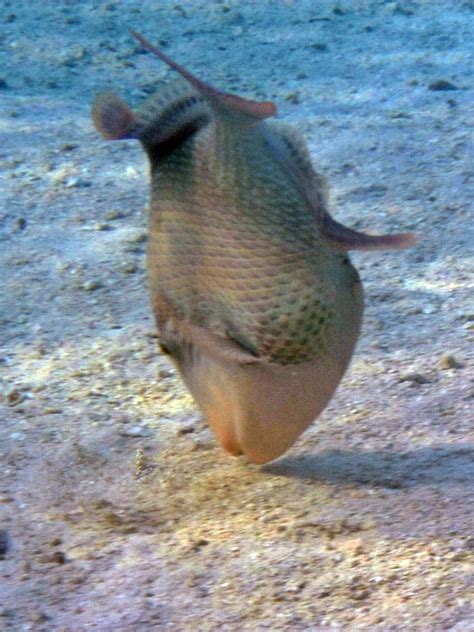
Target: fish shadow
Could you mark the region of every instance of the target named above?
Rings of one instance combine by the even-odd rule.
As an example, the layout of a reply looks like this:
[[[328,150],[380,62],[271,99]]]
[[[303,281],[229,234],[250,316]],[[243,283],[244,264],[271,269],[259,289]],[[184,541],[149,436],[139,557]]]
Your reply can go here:
[[[267,473],[279,476],[361,487],[371,487],[395,489],[429,485],[443,486],[454,485],[466,486],[472,489],[474,482],[474,446],[470,444],[454,445],[420,448],[412,451],[402,452],[387,450],[379,450],[366,452],[337,450],[328,451],[317,454],[291,457],[287,456],[275,462],[263,466],[262,470]]]

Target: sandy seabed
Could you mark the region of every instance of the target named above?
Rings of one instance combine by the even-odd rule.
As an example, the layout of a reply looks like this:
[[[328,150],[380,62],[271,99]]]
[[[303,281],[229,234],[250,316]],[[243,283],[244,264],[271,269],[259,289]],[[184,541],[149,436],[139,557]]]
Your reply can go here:
[[[472,54],[474,3],[460,0],[222,1],[2,1],[0,8],[0,271],[0,376],[2,391],[0,437],[0,631],[254,630],[474,630],[473,263]],[[414,249],[396,253],[360,253],[353,257],[363,279],[367,303],[363,332],[350,368],[328,409],[282,459],[260,468],[222,454],[168,360],[157,349],[145,278],[147,166],[139,147],[130,142],[104,144],[90,122],[90,102],[99,90],[114,89],[135,106],[172,72],[139,48],[127,31],[137,29],[199,75],[221,88],[250,97],[276,101],[280,118],[297,126],[306,136],[315,165],[330,181],[333,215],[347,225],[376,232],[415,231],[421,239]]]

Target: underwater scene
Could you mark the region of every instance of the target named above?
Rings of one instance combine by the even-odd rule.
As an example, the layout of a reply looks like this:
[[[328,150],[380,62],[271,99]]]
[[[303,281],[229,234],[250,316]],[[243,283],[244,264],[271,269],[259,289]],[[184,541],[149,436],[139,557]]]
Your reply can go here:
[[[389,631],[474,630],[473,578],[474,558],[474,221],[473,80],[474,2],[470,0],[57,0],[2,0],[0,12],[0,631],[124,631]]]

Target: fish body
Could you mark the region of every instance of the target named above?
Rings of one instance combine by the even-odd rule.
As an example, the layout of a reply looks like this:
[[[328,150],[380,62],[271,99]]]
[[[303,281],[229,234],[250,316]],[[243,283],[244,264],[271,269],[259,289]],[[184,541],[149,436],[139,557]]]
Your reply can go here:
[[[151,164],[151,198],[149,224],[148,271],[152,305],[163,349],[170,354],[221,445],[231,454],[244,454],[251,461],[260,464],[280,456],[324,409],[346,370],[359,334],[363,309],[363,293],[359,277],[346,252],[351,248],[374,249],[412,245],[411,235],[368,236],[343,227],[328,215],[325,180],[314,170],[304,141],[292,127],[265,120],[275,112],[272,104],[254,102],[216,90],[193,75],[137,35],[142,44],[183,75],[133,113],[115,94],[98,97],[92,113],[97,127],[106,138],[139,138]]]

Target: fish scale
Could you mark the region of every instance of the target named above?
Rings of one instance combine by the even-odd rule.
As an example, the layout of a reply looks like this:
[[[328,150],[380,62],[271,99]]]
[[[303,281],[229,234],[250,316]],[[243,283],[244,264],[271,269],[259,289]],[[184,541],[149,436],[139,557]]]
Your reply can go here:
[[[148,253],[148,273],[153,309],[163,350],[169,353],[224,449],[234,454],[244,454],[256,464],[272,460],[287,450],[327,404],[345,372],[359,334],[363,307],[362,289],[358,273],[350,262],[347,251],[356,248],[365,250],[409,247],[415,241],[411,234],[369,236],[338,224],[328,213],[325,181],[314,169],[304,140],[290,126],[264,120],[275,113],[273,104],[251,101],[220,91],[204,83],[135,33],[139,42],[184,77],[164,86],[135,113],[118,96],[108,93],[97,98],[92,113],[97,128],[107,139],[139,139],[151,163],[151,194]]]
[[[160,193],[151,207],[152,216],[159,219],[151,225],[150,239],[160,261],[174,244],[174,255],[157,264],[159,268],[157,293],[166,292],[169,301],[178,307],[184,317],[190,318],[217,334],[227,335],[226,322],[233,322],[234,336],[256,355],[277,363],[300,362],[314,356],[322,345],[320,318],[327,324],[331,308],[324,304],[325,294],[317,275],[321,270],[316,221],[309,211],[307,203],[302,199],[300,213],[295,210],[296,189],[290,177],[272,163],[261,149],[264,145],[261,138],[244,137],[235,125],[216,131],[217,121],[198,133],[164,162],[155,177],[154,186]],[[293,201],[292,213],[288,213],[287,199]],[[307,313],[307,323],[302,322],[302,313]],[[275,288],[283,288],[283,292],[275,295]],[[275,313],[282,314],[282,318],[274,318]],[[249,166],[248,155],[254,157]]]

